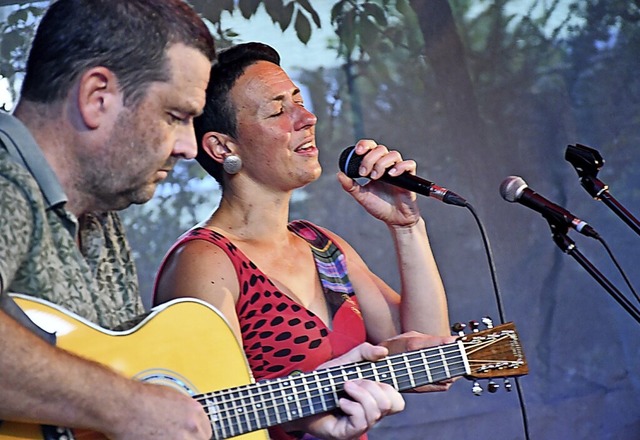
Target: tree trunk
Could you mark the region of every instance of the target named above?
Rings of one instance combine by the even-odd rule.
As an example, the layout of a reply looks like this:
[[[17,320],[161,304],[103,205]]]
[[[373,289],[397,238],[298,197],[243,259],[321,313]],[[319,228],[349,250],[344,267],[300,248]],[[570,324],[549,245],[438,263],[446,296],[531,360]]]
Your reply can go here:
[[[486,130],[480,115],[472,81],[467,67],[464,46],[458,33],[451,8],[447,0],[411,0],[410,3],[416,14],[425,42],[424,52],[434,73],[438,94],[435,98],[442,103],[445,114],[444,120],[446,137],[442,140],[447,143],[455,154],[457,171],[470,178],[471,187],[475,189],[477,196],[482,196],[487,183],[483,177],[482,164],[495,164],[492,150],[487,144]],[[433,99],[433,95],[426,98]],[[494,192],[497,188],[491,188]]]

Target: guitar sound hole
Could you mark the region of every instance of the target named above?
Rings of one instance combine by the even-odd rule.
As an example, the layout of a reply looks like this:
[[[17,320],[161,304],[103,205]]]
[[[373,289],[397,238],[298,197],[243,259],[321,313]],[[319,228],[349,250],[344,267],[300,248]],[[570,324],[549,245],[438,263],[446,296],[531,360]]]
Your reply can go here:
[[[170,370],[158,369],[146,370],[140,373],[136,374],[133,378],[142,382],[156,384],[170,387],[187,394],[192,397],[197,394],[199,394],[194,384],[184,377]]]

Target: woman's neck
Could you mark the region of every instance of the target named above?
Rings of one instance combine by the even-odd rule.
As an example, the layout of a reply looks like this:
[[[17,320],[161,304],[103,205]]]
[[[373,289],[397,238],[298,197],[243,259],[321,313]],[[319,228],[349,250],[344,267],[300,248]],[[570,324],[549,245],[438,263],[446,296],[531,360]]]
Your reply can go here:
[[[278,195],[268,194],[245,196],[226,190],[225,191],[219,206],[209,219],[205,222],[205,226],[218,228],[224,232],[244,241],[268,241],[281,240],[288,235],[287,225],[289,221],[289,204],[292,193],[282,193]]]

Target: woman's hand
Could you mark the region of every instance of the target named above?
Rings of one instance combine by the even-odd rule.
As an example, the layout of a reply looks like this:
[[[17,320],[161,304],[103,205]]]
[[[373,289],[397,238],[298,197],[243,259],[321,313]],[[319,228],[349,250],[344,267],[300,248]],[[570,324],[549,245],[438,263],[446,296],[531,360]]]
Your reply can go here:
[[[396,176],[406,172],[415,175],[416,163],[412,160],[403,160],[398,151],[389,151],[386,146],[378,144],[372,140],[359,140],[355,146],[355,154],[363,156],[359,171],[361,176],[370,178],[372,181],[362,186],[341,172],[337,175],[344,190],[350,193],[367,211],[371,215],[392,227],[411,227],[419,221],[420,216],[415,193],[385,183],[378,180],[386,171],[391,176]]]
[[[304,431],[320,438],[334,440],[349,440],[358,438],[385,416],[404,410],[405,402],[399,392],[389,385],[368,380],[353,380],[345,383],[344,389],[349,398],[339,398],[339,411],[308,417],[283,426],[288,431]],[[381,346],[374,346],[368,343],[363,343],[345,354],[319,366],[319,369],[365,360],[374,361],[381,359],[388,354],[388,350]]]

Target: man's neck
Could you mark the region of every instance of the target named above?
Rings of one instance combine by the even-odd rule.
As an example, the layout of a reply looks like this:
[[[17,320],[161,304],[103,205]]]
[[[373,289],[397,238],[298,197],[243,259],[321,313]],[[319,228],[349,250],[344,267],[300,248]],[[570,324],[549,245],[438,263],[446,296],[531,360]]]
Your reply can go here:
[[[16,107],[14,114],[29,130],[57,178],[68,200],[65,208],[78,218],[92,210],[90,205],[83,194],[77,190],[77,167],[73,153],[70,149],[76,141],[72,136],[73,130],[69,128],[69,122],[64,116],[64,110],[61,105],[54,105],[30,102],[20,102]]]

